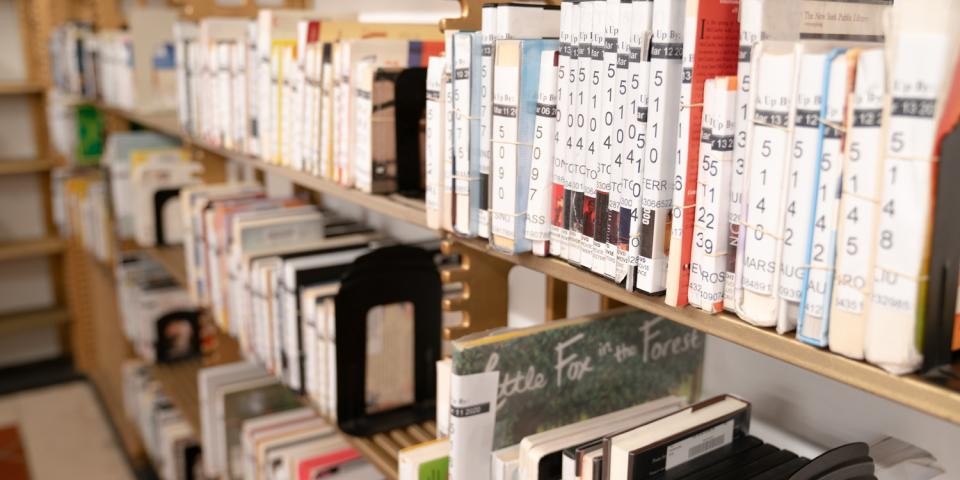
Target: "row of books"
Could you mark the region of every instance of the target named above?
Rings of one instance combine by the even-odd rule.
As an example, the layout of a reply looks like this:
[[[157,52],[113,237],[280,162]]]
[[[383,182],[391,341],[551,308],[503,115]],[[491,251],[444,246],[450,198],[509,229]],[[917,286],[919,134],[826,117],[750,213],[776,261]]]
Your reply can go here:
[[[381,474],[370,464],[326,421],[320,417],[314,409],[304,406],[300,398],[258,365],[245,361],[200,369],[198,376],[198,385],[203,454],[202,473],[206,478],[221,478],[233,480],[312,480],[317,478],[371,480],[383,478]]]
[[[124,412],[138,431],[148,454],[159,477],[164,480],[189,480],[199,478],[195,475],[199,470],[201,459],[201,447],[193,430],[182,414],[162,391],[159,382],[154,379],[150,366],[138,360],[125,360],[121,367]]]
[[[368,192],[422,191],[420,132],[424,105],[426,59],[443,51],[440,32],[433,26],[362,23],[324,20],[315,12],[303,10],[261,10],[256,21],[234,18],[207,18],[197,23],[181,22],[175,25],[179,92],[179,117],[184,130],[206,143],[259,156],[263,161],[308,172]]]
[[[126,11],[128,28],[124,30],[99,30],[94,32],[90,25],[82,22],[68,22],[54,29],[49,40],[53,82],[58,90],[93,100],[100,100],[109,105],[125,109],[146,112],[173,111],[176,107],[176,85],[175,54],[173,40],[173,25],[177,17],[176,9],[151,6],[135,6]]]
[[[122,255],[116,266],[116,280],[119,309],[124,333],[139,358],[149,363],[168,363],[200,357],[201,333],[200,313],[191,301],[186,290],[176,282],[161,265],[141,251]]]
[[[921,2],[803,2],[694,0],[612,1],[563,2],[559,8],[525,5],[485,5],[480,32],[448,32],[445,57],[430,60],[427,82],[427,220],[432,227],[489,239],[492,247],[506,252],[556,256],[641,292],[666,295],[666,303],[680,308],[689,304],[713,314],[727,309],[752,324],[796,332],[799,340],[903,374],[921,367],[923,347],[913,334],[923,323],[935,184],[939,139],[959,121],[948,105],[948,94],[958,92],[956,33],[949,26],[960,10],[948,1],[936,10]]]

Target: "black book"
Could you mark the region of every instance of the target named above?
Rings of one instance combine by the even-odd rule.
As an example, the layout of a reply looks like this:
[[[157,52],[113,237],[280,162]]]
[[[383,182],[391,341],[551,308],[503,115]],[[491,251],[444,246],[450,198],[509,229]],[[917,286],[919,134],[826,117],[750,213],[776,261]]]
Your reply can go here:
[[[676,480],[681,479],[745,451],[759,446],[763,444],[761,440],[752,436],[746,436],[744,437],[735,439],[732,443],[704,455],[700,457],[680,465],[660,476],[657,480]]]
[[[760,474],[790,461],[799,457],[795,453],[785,450],[780,450],[772,454],[760,459],[745,465],[741,465],[734,469],[715,479],[716,480],[741,480],[756,475]]]
[[[791,475],[810,462],[810,460],[802,457],[798,457],[788,462],[767,471],[761,474],[753,476],[748,480],[783,480],[788,479]]]
[[[717,477],[739,466],[758,461],[779,451],[778,448],[768,444],[764,444],[744,451],[684,478],[683,480],[713,480]]]

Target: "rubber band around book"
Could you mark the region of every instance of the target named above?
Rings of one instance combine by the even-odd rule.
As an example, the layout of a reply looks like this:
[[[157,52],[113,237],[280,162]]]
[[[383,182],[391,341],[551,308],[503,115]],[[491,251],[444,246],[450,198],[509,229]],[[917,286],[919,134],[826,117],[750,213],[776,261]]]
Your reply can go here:
[[[533,143],[527,143],[517,142],[498,140],[492,140],[492,143],[495,144],[515,145],[522,146],[529,146],[533,147]]]
[[[454,107],[453,112],[456,116],[456,118],[464,118],[471,121],[477,121],[481,120],[481,117],[477,116],[472,116],[468,114],[462,114],[460,110],[455,108]]]
[[[490,211],[491,214],[500,215],[506,216],[517,217],[527,216],[527,212],[516,213],[510,212],[502,212],[491,210]]]
[[[455,180],[463,180],[472,181],[479,180],[483,177],[466,176],[458,175],[452,175],[451,178]],[[466,195],[466,193],[458,193],[458,195]]]
[[[885,160],[891,160],[904,161],[915,162],[936,163],[940,162],[939,156],[922,157],[906,156],[887,155]]]
[[[879,204],[881,202],[877,199],[871,198],[864,195],[857,194],[852,192],[845,191],[841,191],[841,198],[849,196],[850,197],[859,199],[869,203],[875,204]]]
[[[825,119],[821,117],[817,119],[818,122],[824,125],[832,128],[838,131],[842,132],[846,132],[846,128],[839,124],[833,121]]]
[[[680,109],[681,111],[688,108],[701,108],[705,105],[704,103],[700,103],[686,104],[681,103],[680,105]]]
[[[765,236],[769,236],[775,239],[776,240],[782,240],[781,236],[775,235],[762,229],[759,229],[763,232]],[[748,224],[744,222],[740,222],[739,225],[748,229],[753,230],[757,230],[757,229],[756,225],[754,225]]]
[[[881,266],[875,264],[874,269],[882,270],[882,271],[895,274],[899,277],[904,277],[905,279],[919,282],[923,282],[928,281],[929,277],[928,275],[913,275],[904,273],[896,270],[885,268]]]
[[[782,130],[789,133],[793,131],[792,126],[786,126],[776,125],[765,122],[755,120],[751,123],[756,126],[763,126],[780,130]]]

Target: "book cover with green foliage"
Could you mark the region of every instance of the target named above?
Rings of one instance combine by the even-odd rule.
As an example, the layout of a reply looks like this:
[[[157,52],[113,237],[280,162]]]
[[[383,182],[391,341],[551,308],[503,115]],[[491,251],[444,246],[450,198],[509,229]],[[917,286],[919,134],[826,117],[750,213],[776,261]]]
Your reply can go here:
[[[555,322],[531,328],[467,337],[454,342],[453,375],[459,376],[498,371],[496,405],[488,408],[495,414],[492,451],[519,443],[525,436],[629,407],[668,395],[693,399],[699,388],[705,341],[703,333],[649,313],[628,309],[622,309],[599,315]],[[452,417],[472,415],[471,411],[452,409]],[[457,398],[458,392],[451,390],[451,399]]]

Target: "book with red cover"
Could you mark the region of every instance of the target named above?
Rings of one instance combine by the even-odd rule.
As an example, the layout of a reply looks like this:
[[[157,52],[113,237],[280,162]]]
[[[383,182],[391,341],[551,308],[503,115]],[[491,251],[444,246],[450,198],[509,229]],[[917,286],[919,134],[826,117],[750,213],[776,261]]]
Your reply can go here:
[[[671,233],[667,277],[666,304],[681,307],[688,304],[687,293],[689,280],[692,239],[698,178],[698,163],[700,145],[704,83],[710,77],[737,75],[739,35],[738,0],[689,0],[686,9],[682,97],[682,103],[680,116],[681,126],[675,179],[680,188],[674,191]]]

